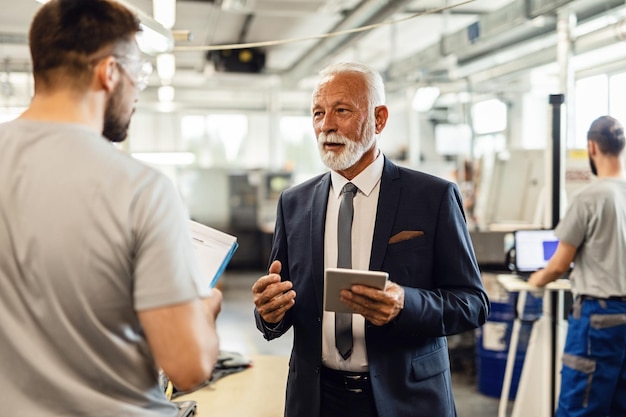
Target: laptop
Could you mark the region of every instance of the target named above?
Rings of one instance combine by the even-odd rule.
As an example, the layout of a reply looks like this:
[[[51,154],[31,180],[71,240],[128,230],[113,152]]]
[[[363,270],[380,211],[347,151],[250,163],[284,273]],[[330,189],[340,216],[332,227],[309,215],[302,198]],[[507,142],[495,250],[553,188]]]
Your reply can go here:
[[[524,279],[528,279],[531,274],[536,271],[545,267],[550,259],[554,254],[558,245],[558,239],[552,229],[531,229],[529,230],[518,230],[514,232],[514,246],[515,250],[514,263],[514,271]]]

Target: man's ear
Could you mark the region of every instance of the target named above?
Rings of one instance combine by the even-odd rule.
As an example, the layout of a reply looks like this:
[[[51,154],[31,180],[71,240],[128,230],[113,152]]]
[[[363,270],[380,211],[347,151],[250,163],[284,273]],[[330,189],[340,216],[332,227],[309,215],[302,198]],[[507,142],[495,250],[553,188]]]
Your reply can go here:
[[[388,110],[385,105],[381,105],[374,108],[375,116],[375,131],[377,135],[385,128],[388,117]]]
[[[588,142],[588,152],[590,156],[595,156],[598,150],[596,141],[590,140]]]
[[[110,56],[105,58],[98,63],[95,68],[95,74],[94,78],[98,85],[98,88],[103,88],[108,94],[112,91],[119,79],[119,73],[116,62],[114,57]]]

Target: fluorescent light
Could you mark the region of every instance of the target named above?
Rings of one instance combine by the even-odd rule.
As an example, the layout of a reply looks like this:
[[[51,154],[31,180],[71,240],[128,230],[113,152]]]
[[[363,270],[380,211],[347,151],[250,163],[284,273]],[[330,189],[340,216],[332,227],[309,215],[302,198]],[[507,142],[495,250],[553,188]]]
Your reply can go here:
[[[428,111],[432,108],[440,93],[440,88],[433,86],[428,86],[426,87],[422,87],[417,90],[414,96],[412,104],[413,109],[419,112],[424,112]]]
[[[190,152],[141,152],[139,153],[132,153],[132,156],[136,159],[152,164],[161,165],[190,165],[194,163],[196,159],[195,154]]]
[[[165,86],[160,86],[158,89],[158,98],[159,102],[164,103],[170,103],[174,100],[175,94],[175,90],[173,86],[169,85],[163,85]]]
[[[172,29],[174,25],[176,18],[176,0],[153,0],[153,13],[154,19],[168,29]]]
[[[171,84],[176,69],[175,56],[169,52],[164,54],[159,54],[156,61],[157,67],[157,73],[161,81],[165,85]]]
[[[164,28],[162,32],[158,27],[151,25],[150,26],[142,20],[141,24],[142,30],[137,36],[137,41],[141,51],[149,55],[154,55],[171,51],[174,46],[174,41],[171,33],[165,32]]]
[[[171,31],[158,22],[153,18],[133,5],[129,4],[127,0],[117,0],[136,14],[140,20],[141,24],[142,32],[137,35],[137,40],[140,50],[146,54],[151,55],[155,55],[172,51],[174,47],[174,40]]]

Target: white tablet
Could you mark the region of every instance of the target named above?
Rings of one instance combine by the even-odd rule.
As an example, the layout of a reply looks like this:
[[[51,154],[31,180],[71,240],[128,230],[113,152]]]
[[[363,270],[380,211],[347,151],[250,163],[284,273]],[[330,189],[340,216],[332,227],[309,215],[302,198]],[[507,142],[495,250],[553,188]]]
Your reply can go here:
[[[335,268],[328,268],[325,270],[324,283],[324,298],[323,302],[325,311],[332,311],[340,313],[353,313],[353,310],[344,303],[340,301],[340,289],[348,289],[355,284],[363,285],[380,289],[384,289],[388,277],[388,273],[379,271],[375,271]]]

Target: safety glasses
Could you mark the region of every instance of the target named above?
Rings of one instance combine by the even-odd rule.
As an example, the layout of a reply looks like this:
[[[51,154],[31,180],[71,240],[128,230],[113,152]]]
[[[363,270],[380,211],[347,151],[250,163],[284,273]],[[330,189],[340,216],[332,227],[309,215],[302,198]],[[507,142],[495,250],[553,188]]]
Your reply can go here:
[[[149,61],[136,57],[113,55],[117,63],[127,75],[131,82],[139,91],[143,91],[148,85],[149,78],[153,71],[152,65]]]

